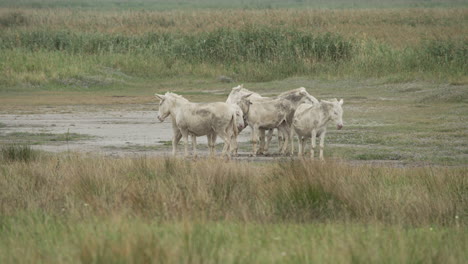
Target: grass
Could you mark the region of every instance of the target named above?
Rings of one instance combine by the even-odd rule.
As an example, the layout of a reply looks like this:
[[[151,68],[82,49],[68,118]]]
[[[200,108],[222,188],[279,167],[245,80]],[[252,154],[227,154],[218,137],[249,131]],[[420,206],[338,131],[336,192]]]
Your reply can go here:
[[[57,263],[65,262],[70,263],[188,263],[236,263],[240,262],[257,263],[348,263],[352,261],[367,262],[409,263],[415,261],[434,263],[461,263],[466,256],[464,244],[467,240],[457,228],[433,228],[407,229],[399,227],[387,227],[377,224],[368,225],[310,224],[301,225],[283,224],[255,224],[216,222],[190,222],[158,223],[145,221],[134,217],[127,219],[116,217],[108,219],[96,219],[76,222],[59,220],[40,215],[31,217],[18,217],[14,219],[28,225],[14,224],[6,220],[5,226],[9,229],[1,240],[3,252],[16,246],[15,250],[1,255],[4,263],[22,261]],[[46,243],[47,247],[41,246],[38,240],[40,236],[53,239]],[[13,234],[17,236],[16,240],[6,242]],[[19,241],[25,242],[22,246],[17,246]]]
[[[391,224],[401,224],[409,226],[440,225],[455,225],[455,214],[463,220],[466,207],[465,195],[466,189],[465,168],[377,168],[362,166],[353,166],[337,163],[324,164],[309,162],[289,161],[267,164],[258,164],[246,162],[227,162],[212,160],[189,161],[165,158],[121,158],[87,157],[71,154],[63,156],[47,156],[39,160],[26,163],[9,163],[2,166],[1,184],[12,186],[2,194],[2,214],[6,216],[24,210],[40,211],[61,217],[65,210],[68,216],[101,214],[111,216],[115,214],[134,215],[150,219],[169,220],[193,219],[274,222],[299,222],[348,220],[363,223],[375,221]],[[38,183],[29,182],[32,176]],[[85,202],[90,208],[81,207]],[[50,198],[57,202],[51,203]]]
[[[66,8],[98,10],[154,10],[163,11],[167,10],[216,9],[261,9],[284,8],[331,8],[335,9],[356,8],[391,8],[432,7],[466,7],[466,2],[459,0],[437,1],[411,0],[409,1],[400,0],[391,2],[383,0],[376,1],[360,0],[350,2],[343,0],[316,1],[308,0],[247,0],[243,1],[213,0],[204,0],[180,1],[176,2],[168,0],[163,0],[151,1],[147,0],[129,1],[107,0],[100,1],[82,0],[63,1],[49,0],[46,1],[32,0],[17,1],[7,0],[0,6],[44,9],[49,8]]]
[[[289,89],[304,87],[313,95],[319,99],[344,98],[344,129],[337,131],[331,124],[326,137],[325,157],[337,159],[370,161],[374,159],[392,161],[399,165],[429,164],[463,166],[468,162],[466,152],[468,135],[463,117],[468,114],[466,104],[466,85],[419,81],[401,81],[396,83],[391,77],[365,80],[346,79],[342,80],[325,80],[297,77],[288,79],[261,83],[244,83],[245,87],[264,95],[272,96]],[[120,111],[156,111],[157,105],[151,94],[159,92],[173,91],[182,94],[191,101],[200,102],[224,101],[234,84],[221,83],[214,79],[207,79],[187,77],[181,77],[177,79],[165,79],[153,84],[140,83],[127,87],[114,86],[110,89],[98,91],[86,91],[69,93],[63,90],[52,91],[35,96],[13,93],[0,99],[0,108],[5,113],[15,114],[44,112],[70,110],[70,105],[74,105],[71,111],[102,111],[102,109]],[[128,146],[124,148],[150,152],[152,148],[158,151],[169,152],[171,148],[170,142],[161,142],[162,146]],[[250,142],[240,144],[240,150],[245,153],[251,150]],[[269,152],[274,154],[278,150],[275,137]],[[199,144],[198,149],[202,151],[206,149],[206,144]],[[46,106],[55,106],[53,110]],[[248,128],[243,134],[248,133]],[[180,146],[179,151],[184,148]]]
[[[1,34],[0,49],[1,90],[13,89],[18,90],[28,86],[43,90],[58,88],[72,91],[99,90],[141,82],[147,82],[179,76],[189,76],[215,79],[224,74],[240,82],[262,82],[297,76],[314,76],[318,78],[337,79],[348,77],[363,79],[374,77],[394,76],[398,79],[420,79],[466,83],[467,50],[465,9],[430,9],[320,10],[199,10],[196,16],[188,11],[144,12],[93,11],[67,9],[51,10],[0,8],[0,16],[4,29]]]
[[[0,160],[8,162],[17,161],[28,162],[37,159],[40,151],[34,150],[29,146],[27,145],[12,144],[8,144],[10,145],[2,145],[0,149]]]
[[[467,223],[468,202],[466,126],[467,106],[466,2],[460,1],[302,1],[113,1],[27,1],[2,1],[0,8],[0,106],[2,113],[22,114],[53,110],[44,107],[74,106],[88,109],[155,109],[153,92],[177,91],[198,102],[223,101],[234,84],[220,83],[218,76],[225,75],[253,90],[268,96],[302,86],[319,99],[338,97],[345,99],[345,129],[328,131],[325,152],[327,163],[284,161],[268,163],[160,158],[116,158],[68,153],[35,156],[30,146],[4,145],[0,166],[0,263],[309,263],[463,263],[467,258]],[[3,137],[31,144],[63,142],[71,135],[11,134]],[[375,159],[414,166],[365,166],[361,164]],[[154,147],[130,145],[129,150],[153,151]],[[303,7],[333,8],[337,6],[350,9],[308,9]],[[165,149],[171,149],[167,142],[162,142]]]
[[[0,254],[2,262],[46,262],[50,263],[99,262],[223,262],[288,263],[369,261],[384,262],[434,262],[461,263],[466,257],[467,193],[466,168],[421,167],[417,168],[383,168],[363,166],[352,166],[339,163],[289,162],[272,163],[228,162],[202,159],[195,162],[168,158],[105,158],[101,156],[87,157],[70,153],[61,156],[50,155],[36,161],[0,164],[1,207],[0,228]]]
[[[65,142],[83,140],[91,139],[92,136],[82,134],[72,133],[64,133],[60,134],[48,133],[41,133],[19,132],[12,132],[4,135],[0,135],[0,142],[5,143],[21,143],[31,145],[50,144],[56,142],[58,143]]]

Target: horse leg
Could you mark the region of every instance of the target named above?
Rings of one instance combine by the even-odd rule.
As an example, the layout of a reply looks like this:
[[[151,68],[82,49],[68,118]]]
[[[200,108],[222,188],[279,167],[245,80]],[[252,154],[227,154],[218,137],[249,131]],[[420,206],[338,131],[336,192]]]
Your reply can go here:
[[[263,129],[259,129],[259,136],[260,146],[257,152],[256,153],[260,155],[260,154],[264,154],[265,144],[265,130]]]
[[[231,152],[236,158],[238,155],[238,149],[237,136],[233,133],[231,137]]]
[[[282,155],[286,155],[287,150],[289,141],[290,139],[290,133],[289,128],[284,122],[278,129],[280,130],[284,137],[284,142],[282,147],[281,152]]]
[[[310,156],[311,154],[311,159],[314,159],[314,153],[316,145],[316,136],[317,132],[316,129],[313,129],[311,133],[311,151]]]
[[[320,135],[320,151],[319,156],[320,160],[324,160],[323,156],[324,142],[326,131],[325,129]]]
[[[304,137],[298,136],[299,141],[298,150],[298,157],[302,157],[303,155],[303,147]]]
[[[302,137],[302,142],[300,144],[302,147],[302,154],[305,155],[306,151],[306,143],[308,138],[306,137]]]
[[[257,153],[257,135],[258,127],[254,126],[252,126],[251,143],[252,141],[252,156],[255,157]]]
[[[186,158],[187,157],[189,153],[188,150],[188,131],[184,130],[181,130],[182,136],[184,139],[184,146],[185,150],[184,154]]]
[[[179,129],[175,130],[173,131],[175,131],[173,135],[172,144],[173,150],[172,152],[173,156],[176,156],[177,150],[177,145],[182,137],[182,135]]]
[[[217,137],[215,133],[212,133],[207,135],[208,139],[208,143],[210,150],[210,156],[213,157],[216,153],[215,144],[216,140],[216,136]]]
[[[269,146],[273,136],[274,129],[269,129],[268,132],[266,139],[266,144],[264,150],[264,154],[266,155],[268,154]]]
[[[192,142],[193,152],[193,157],[195,158],[197,157],[196,142],[196,137],[195,135],[191,135]]]
[[[290,141],[291,147],[291,156],[293,156],[294,152],[294,136],[295,132],[293,127],[290,127],[290,139],[291,143]]]
[[[223,131],[217,133],[219,137],[221,137],[224,142],[224,145],[222,153],[224,155],[229,159],[230,159],[231,155],[230,156],[230,151],[229,151],[231,143],[231,135],[227,134]]]
[[[278,146],[278,148],[280,152],[283,147],[285,138],[283,134],[280,129],[277,129]]]

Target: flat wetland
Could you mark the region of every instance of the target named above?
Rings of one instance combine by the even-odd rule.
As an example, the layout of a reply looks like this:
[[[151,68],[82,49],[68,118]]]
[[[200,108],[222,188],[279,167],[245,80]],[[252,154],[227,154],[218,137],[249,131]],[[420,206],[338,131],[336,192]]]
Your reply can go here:
[[[468,6],[462,1],[354,1],[352,5],[344,0],[316,1],[165,1],[74,0],[70,1],[8,1],[0,2],[0,263],[404,263],[464,263],[468,257],[468,220]],[[172,132],[171,121],[157,121],[158,102],[153,93],[175,92],[194,102],[225,101],[231,89],[239,84],[264,96],[274,96],[287,90],[303,87],[318,99],[344,99],[344,127],[340,131],[330,124],[325,141],[325,162],[279,156],[276,136],[271,143],[269,156],[250,157],[250,127],[239,135],[240,156],[229,160],[209,157],[205,137],[198,139],[199,158],[183,158],[183,142],[179,144],[178,158],[170,156]],[[223,146],[218,138],[217,152]]]
[[[343,98],[345,102],[344,109],[345,128],[338,132],[332,125],[326,139],[325,157],[353,161],[380,161],[391,164],[420,166],[425,165],[446,165],[465,166],[468,160],[468,140],[466,116],[468,116],[466,85],[456,85],[418,81],[399,83],[389,83],[384,80],[313,80],[305,78],[290,78],[285,80],[262,83],[245,83],[245,87],[263,94],[274,95],[286,90],[305,86],[309,93],[320,99]],[[36,148],[57,152],[68,151],[101,152],[106,155],[119,156],[127,154],[157,156],[169,155],[171,149],[172,129],[169,120],[161,123],[156,119],[158,104],[152,92],[163,92],[162,88],[156,88],[145,95],[138,94],[130,97],[118,92],[83,93],[83,96],[63,93],[31,97],[13,96],[0,99],[2,123],[0,141],[4,143],[15,143],[32,144]],[[190,100],[198,102],[220,101],[226,98],[234,84],[223,84],[214,79],[199,81],[198,89],[176,85],[174,91],[182,94]],[[246,128],[239,137],[242,157],[247,156],[250,149],[250,129]],[[202,156],[206,155],[206,139],[203,137],[198,141]],[[47,138],[47,134],[58,134],[63,136],[61,140]],[[271,154],[277,154],[276,137],[270,150]],[[83,104],[87,97],[93,97],[88,104]],[[182,155],[183,143],[179,147],[179,155]],[[72,135],[69,140],[64,136],[68,133]],[[186,80],[197,84],[197,80]],[[188,90],[200,92],[184,92]]]

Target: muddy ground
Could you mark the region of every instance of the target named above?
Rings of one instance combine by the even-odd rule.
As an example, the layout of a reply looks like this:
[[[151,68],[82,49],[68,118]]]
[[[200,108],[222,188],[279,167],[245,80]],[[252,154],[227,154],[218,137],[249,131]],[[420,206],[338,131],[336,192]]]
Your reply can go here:
[[[172,126],[169,119],[161,123],[157,119],[157,106],[154,102],[145,104],[49,106],[22,107],[6,111],[0,111],[0,143],[18,143],[31,145],[33,148],[50,152],[75,152],[99,154],[111,157],[162,156],[171,155]],[[239,147],[239,155],[236,159],[252,161],[271,161],[291,158],[279,156],[277,140],[274,136],[270,150],[270,155],[264,156],[250,157],[250,128],[246,128],[238,137]],[[402,167],[424,165],[417,162],[411,162],[399,160],[347,160],[353,164],[366,164]],[[199,137],[197,141],[198,157],[208,157],[207,143],[206,137]],[[178,156],[183,156],[183,141],[178,145]],[[343,145],[327,142],[325,152],[327,152],[327,147],[339,147]],[[218,155],[222,148],[222,140],[218,138],[217,143]],[[365,145],[358,147],[369,147]]]
[[[162,122],[157,121],[157,111],[152,109],[151,104],[144,107],[130,106],[103,107],[97,106],[81,106],[42,108],[38,108],[33,111],[17,111],[13,113],[0,113],[0,133],[5,141],[19,141],[23,143],[31,144],[34,148],[52,152],[76,151],[87,153],[100,153],[109,156],[144,155],[158,156],[171,154],[172,125],[169,118]],[[27,136],[36,135],[61,134],[74,134],[83,135],[84,139],[52,141],[35,137],[34,143]],[[206,148],[206,137],[197,138],[199,153],[202,157],[208,154]],[[250,136],[250,129],[245,129],[238,138],[239,143],[248,143]],[[217,139],[217,150],[221,151],[222,139]],[[182,141],[178,147],[179,155],[183,155],[183,146]],[[12,137],[13,133],[19,132],[24,138]],[[240,156],[248,156],[247,151],[240,151]]]

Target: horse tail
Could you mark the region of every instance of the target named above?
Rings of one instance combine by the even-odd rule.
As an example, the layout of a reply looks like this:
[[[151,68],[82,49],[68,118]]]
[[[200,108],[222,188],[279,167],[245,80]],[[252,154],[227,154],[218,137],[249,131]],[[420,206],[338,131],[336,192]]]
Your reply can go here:
[[[238,136],[239,133],[238,126],[236,118],[236,114],[235,112],[231,114],[231,118],[230,122],[228,126],[228,130],[231,126],[232,127],[233,133],[234,136]]]

